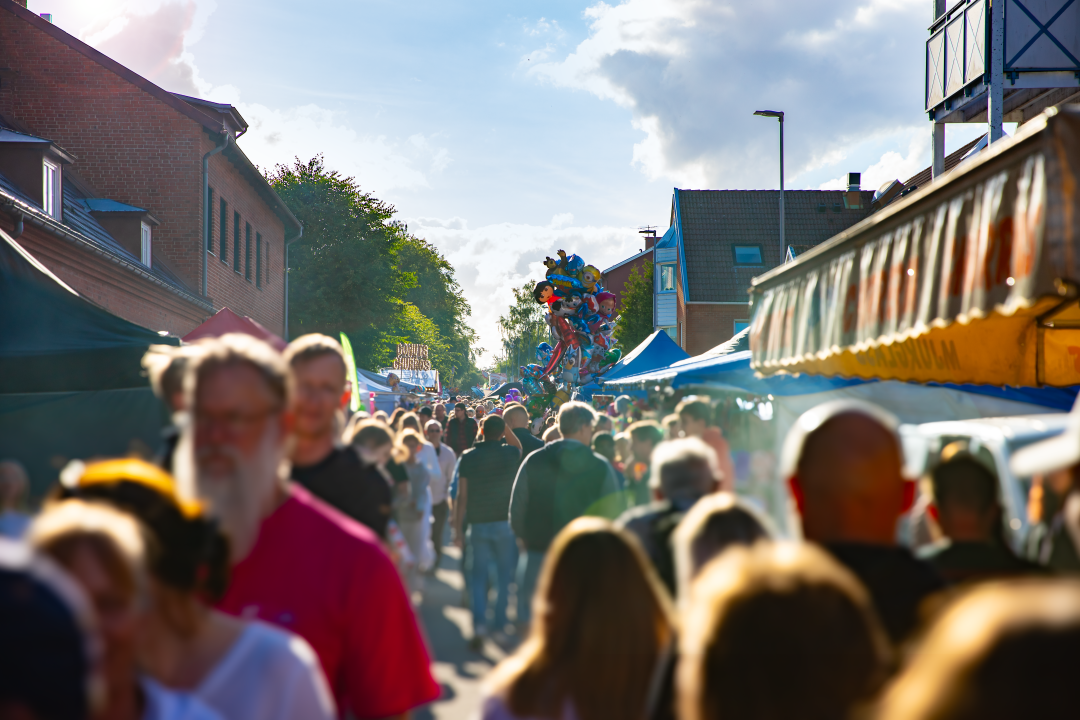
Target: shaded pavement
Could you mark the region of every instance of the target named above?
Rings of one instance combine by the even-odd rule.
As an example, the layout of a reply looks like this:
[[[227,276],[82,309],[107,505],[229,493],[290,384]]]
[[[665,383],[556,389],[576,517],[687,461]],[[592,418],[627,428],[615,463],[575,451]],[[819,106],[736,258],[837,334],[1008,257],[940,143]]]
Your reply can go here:
[[[480,651],[471,650],[467,644],[472,635],[472,617],[463,600],[464,583],[460,567],[460,551],[455,547],[447,546],[440,566],[434,576],[425,577],[424,600],[419,609],[419,614],[434,654],[434,675],[444,691],[440,700],[412,713],[415,720],[467,720],[478,716],[483,679],[493,666],[507,654],[506,650],[489,639]],[[511,593],[511,608],[515,601]]]

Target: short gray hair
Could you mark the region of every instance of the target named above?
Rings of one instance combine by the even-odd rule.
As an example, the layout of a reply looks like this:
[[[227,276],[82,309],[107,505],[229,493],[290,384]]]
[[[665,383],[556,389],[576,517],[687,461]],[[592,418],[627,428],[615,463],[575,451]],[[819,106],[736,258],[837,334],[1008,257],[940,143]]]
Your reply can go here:
[[[666,499],[677,505],[689,506],[713,490],[713,486],[721,476],[715,451],[699,438],[684,438],[676,440],[663,442],[657,445],[652,455],[649,484],[652,489],[661,491]],[[707,472],[700,472],[703,467]]]
[[[564,404],[560,407],[558,417],[558,428],[563,438],[577,434],[587,424],[591,427],[595,425],[597,415],[591,406],[582,402],[572,401]]]

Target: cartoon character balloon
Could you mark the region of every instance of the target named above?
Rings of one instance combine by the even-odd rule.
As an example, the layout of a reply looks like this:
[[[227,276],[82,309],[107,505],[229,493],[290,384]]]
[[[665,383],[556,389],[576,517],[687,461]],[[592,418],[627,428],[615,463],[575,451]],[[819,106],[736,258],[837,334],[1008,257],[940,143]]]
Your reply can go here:
[[[546,277],[535,285],[534,294],[535,301],[545,307],[545,317],[551,332],[551,343],[541,343],[537,348],[538,365],[522,367],[523,388],[534,397],[538,388],[542,388],[554,407],[558,405],[558,393],[572,394],[574,387],[602,377],[621,358],[621,352],[615,349],[616,342],[613,335],[618,323],[615,295],[603,289],[601,271],[580,257],[560,249],[556,258],[545,258]]]

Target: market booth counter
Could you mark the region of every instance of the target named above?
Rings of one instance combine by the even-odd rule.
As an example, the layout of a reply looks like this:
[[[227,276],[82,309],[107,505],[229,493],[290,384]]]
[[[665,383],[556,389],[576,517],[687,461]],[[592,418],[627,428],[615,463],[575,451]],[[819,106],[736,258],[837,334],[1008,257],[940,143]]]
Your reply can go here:
[[[931,185],[890,206],[796,259],[752,280],[751,365],[760,374],[792,373],[929,382],[1027,387],[1080,385],[1080,111],[1050,109]]]

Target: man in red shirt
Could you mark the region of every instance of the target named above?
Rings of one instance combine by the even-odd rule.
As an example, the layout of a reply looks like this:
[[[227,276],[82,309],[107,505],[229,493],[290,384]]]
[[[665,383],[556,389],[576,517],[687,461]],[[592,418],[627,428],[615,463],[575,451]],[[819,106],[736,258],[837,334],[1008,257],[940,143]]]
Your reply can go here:
[[[341,712],[364,718],[399,717],[437,698],[441,690],[430,674],[430,659],[407,596],[395,568],[372,531],[320,501],[303,488],[288,481],[287,443],[294,423],[289,407],[290,381],[284,360],[271,346],[249,336],[234,334],[203,343],[187,370],[185,385],[194,418],[177,453],[186,453],[197,494],[210,503],[230,539],[234,565],[230,587],[219,608],[245,618],[256,617],[295,632],[309,642],[318,655]]]

